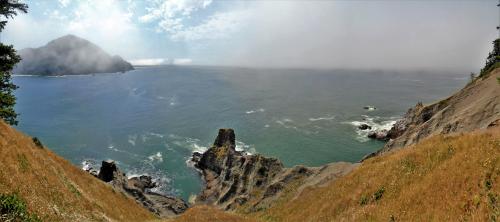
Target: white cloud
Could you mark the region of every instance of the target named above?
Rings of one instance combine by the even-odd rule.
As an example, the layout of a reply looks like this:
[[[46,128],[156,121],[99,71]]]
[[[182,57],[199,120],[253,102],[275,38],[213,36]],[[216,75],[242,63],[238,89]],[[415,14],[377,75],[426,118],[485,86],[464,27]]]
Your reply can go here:
[[[71,2],[71,0],[59,0],[60,6],[62,8],[64,8],[68,6]]]
[[[153,1],[153,7],[147,9],[148,13],[140,17],[139,20],[144,23],[157,22],[157,31],[167,33],[172,41],[191,41],[217,39],[222,39],[227,37],[234,33],[246,18],[248,14],[243,10],[235,10],[220,12],[216,12],[206,18],[197,24],[187,24],[193,13],[206,8],[212,3],[212,0],[172,0],[168,1]]]
[[[172,40],[184,40],[193,41],[198,40],[217,39],[221,39],[226,38],[235,33],[238,29],[244,23],[246,19],[248,14],[244,11],[232,11],[228,12],[220,12],[215,14],[211,16],[205,21],[199,25],[193,26],[178,30],[171,35]]]
[[[192,63],[192,59],[188,58],[178,58],[174,59],[162,58],[147,58],[143,59],[138,59],[129,61],[134,65],[137,66],[145,66],[164,65],[188,65]]]
[[[193,62],[192,59],[186,58],[177,58],[179,59],[174,59],[172,63],[174,65],[187,65],[192,63]]]
[[[205,8],[211,4],[212,0],[165,0],[161,1],[155,0],[157,1],[152,1],[152,7],[147,8],[148,13],[140,17],[139,21],[146,23],[148,22],[159,21],[159,28],[164,31],[169,32],[175,32],[183,28],[182,24],[183,20],[190,17],[192,13],[201,9]]]
[[[145,59],[141,59],[131,60],[130,63],[135,66],[145,66],[158,65],[162,65],[169,64],[169,59],[167,58],[147,58]]]

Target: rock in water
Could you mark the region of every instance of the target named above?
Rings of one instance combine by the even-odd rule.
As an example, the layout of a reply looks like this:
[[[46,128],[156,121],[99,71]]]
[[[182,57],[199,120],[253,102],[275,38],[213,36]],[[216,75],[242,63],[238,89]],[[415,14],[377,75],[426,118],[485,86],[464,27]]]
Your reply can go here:
[[[109,183],[114,189],[124,193],[129,196],[135,199],[137,202],[150,211],[161,217],[172,217],[184,212],[188,207],[187,203],[181,199],[176,197],[164,195],[152,192],[148,190],[157,186],[153,181],[151,177],[144,175],[128,179],[124,173],[120,171],[116,164],[113,160],[107,160],[102,162],[101,168],[98,177],[105,182]]]
[[[106,160],[102,162],[101,168],[97,177],[105,182],[109,182],[116,178],[120,175],[114,175],[119,173],[116,165],[114,161],[112,160]]]
[[[369,138],[375,139],[383,141],[387,141],[389,138],[386,136],[388,135],[388,131],[386,130],[382,130],[378,131],[370,132],[368,135]]]
[[[360,124],[362,125],[358,126],[358,129],[363,130],[372,129],[372,127],[366,124]]]
[[[209,204],[217,206],[225,210],[233,210],[240,206],[249,205],[245,209],[250,212],[266,208],[281,195],[288,185],[301,180],[306,187],[306,179],[311,178],[322,178],[322,176],[330,178],[335,178],[352,169],[354,165],[347,163],[338,163],[320,168],[313,168],[298,166],[291,168],[284,168],[282,163],[278,160],[274,158],[269,158],[258,154],[254,155],[247,155],[243,152],[239,152],[235,150],[235,135],[233,129],[220,129],[217,137],[212,147],[202,154],[194,153],[191,161],[195,162],[195,167],[200,170],[205,181],[205,186],[201,193],[196,197],[195,203]],[[318,180],[310,184],[316,184],[321,181]]]

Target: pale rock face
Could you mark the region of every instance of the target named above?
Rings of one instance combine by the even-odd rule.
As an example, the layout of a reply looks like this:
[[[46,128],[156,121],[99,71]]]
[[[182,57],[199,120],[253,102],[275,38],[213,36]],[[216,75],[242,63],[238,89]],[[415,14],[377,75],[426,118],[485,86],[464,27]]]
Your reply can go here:
[[[302,185],[294,190],[298,194],[304,187],[318,184],[333,180],[339,176],[343,175],[353,169],[357,164],[343,163],[335,163],[319,168],[296,166],[292,168],[284,168],[283,164],[276,158],[270,158],[259,155],[247,155],[243,152],[239,152],[235,150],[235,135],[233,129],[220,129],[213,146],[204,153],[194,153],[192,159],[196,166],[201,172],[205,181],[205,187],[202,191],[196,198],[195,202],[200,203],[214,205],[225,210],[233,210],[245,205],[245,209],[250,212],[264,209],[273,203],[291,183],[302,181]]]

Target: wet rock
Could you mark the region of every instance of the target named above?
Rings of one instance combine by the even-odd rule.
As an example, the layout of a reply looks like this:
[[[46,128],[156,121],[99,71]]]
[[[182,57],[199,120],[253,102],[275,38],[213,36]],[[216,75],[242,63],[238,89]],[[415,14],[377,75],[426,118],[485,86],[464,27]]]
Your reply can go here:
[[[388,131],[386,130],[381,130],[379,131],[374,131],[369,133],[368,136],[370,138],[379,140],[384,141],[388,140],[389,138],[387,137],[388,133]]]
[[[143,175],[142,175],[138,177],[133,177],[128,180],[129,186],[137,187],[138,188],[142,191],[144,192],[147,189],[153,188],[157,187],[157,185],[153,180],[151,176]]]
[[[372,129],[372,127],[367,124],[360,124],[362,125],[358,126],[358,129],[363,130]]]

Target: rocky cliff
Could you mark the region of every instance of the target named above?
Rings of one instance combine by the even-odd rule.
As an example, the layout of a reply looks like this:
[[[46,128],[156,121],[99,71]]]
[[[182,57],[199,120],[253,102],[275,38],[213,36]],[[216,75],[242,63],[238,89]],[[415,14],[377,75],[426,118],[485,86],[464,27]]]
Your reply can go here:
[[[498,79],[500,76],[500,69],[496,69],[487,75],[476,79],[459,91],[451,96],[441,101],[428,105],[424,105],[420,102],[414,107],[410,108],[403,118],[396,123],[388,132],[385,139],[389,140],[382,149],[375,153],[368,155],[367,157],[378,155],[397,149],[414,144],[432,135],[466,132],[470,132],[479,129],[484,129],[490,126],[498,125],[500,121],[500,85]]]
[[[14,74],[46,75],[70,75],[81,74],[106,73],[123,72],[133,70],[133,66],[119,56],[111,56],[98,46],[86,40],[73,35],[67,35],[51,41],[44,46],[37,48],[33,48],[21,49],[18,53],[23,60],[14,68]]]
[[[285,168],[279,160],[274,158],[265,157],[259,154],[253,155],[249,155],[235,150],[235,135],[233,129],[220,129],[217,137],[212,147],[202,154],[200,153],[194,153],[192,159],[195,163],[195,167],[200,170],[205,181],[205,186],[201,193],[196,197],[196,204],[205,204],[214,205],[225,210],[232,210],[237,209],[247,212],[252,212],[265,209],[281,196],[287,194],[298,195],[305,187],[318,185],[335,180],[336,178],[346,174],[352,170],[358,164],[345,163],[341,162],[329,164],[322,167],[311,167],[297,166],[290,168]]]
[[[162,218],[169,217],[173,217],[184,212],[189,206],[180,198],[161,194],[150,191],[151,188],[157,187],[150,176],[144,175],[137,177],[127,178],[126,174],[121,171],[115,163],[114,161],[110,160],[102,161],[101,169],[97,172],[90,168],[86,170],[93,175],[103,181],[109,184],[117,191],[129,196],[137,201],[138,203],[151,212]]]

